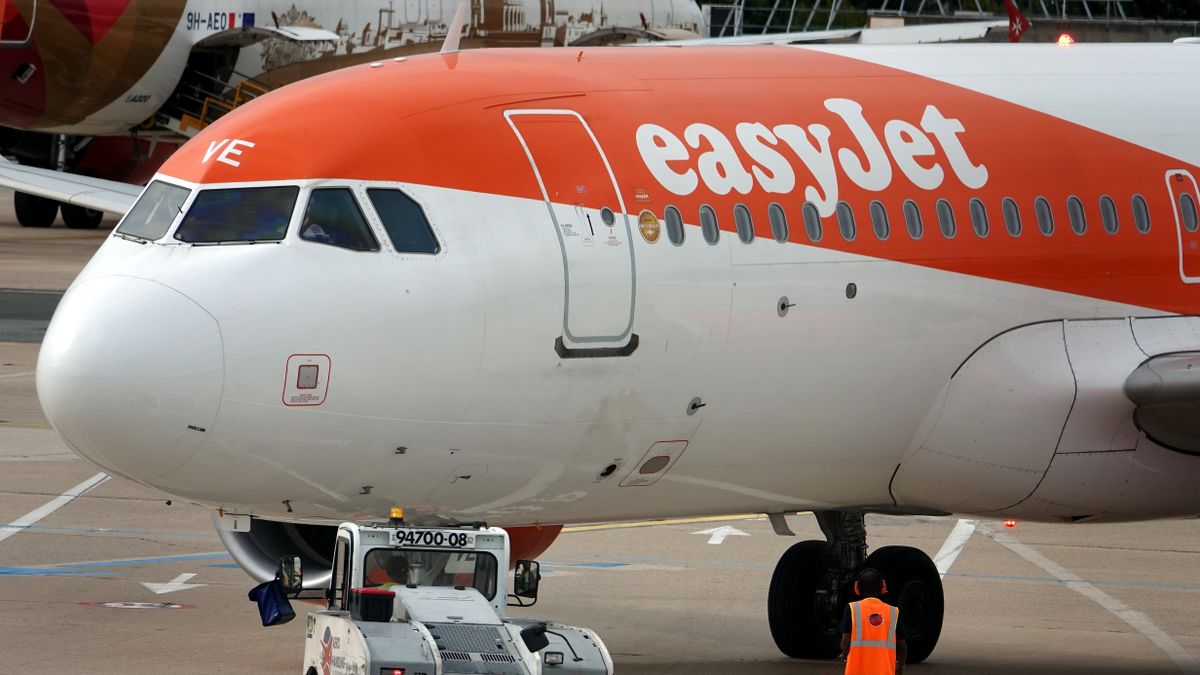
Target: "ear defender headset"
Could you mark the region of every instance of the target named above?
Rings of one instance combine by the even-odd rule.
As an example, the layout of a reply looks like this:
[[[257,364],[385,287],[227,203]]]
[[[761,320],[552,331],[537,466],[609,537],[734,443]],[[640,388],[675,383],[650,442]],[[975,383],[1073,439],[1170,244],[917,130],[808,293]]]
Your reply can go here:
[[[853,586],[853,591],[856,596],[862,597],[862,593],[860,591],[860,587],[858,578],[861,578],[862,574],[868,570],[864,570],[859,573],[859,577],[855,579]],[[880,574],[880,595],[886,595],[888,592],[886,581]],[[877,570],[875,574],[878,574]]]

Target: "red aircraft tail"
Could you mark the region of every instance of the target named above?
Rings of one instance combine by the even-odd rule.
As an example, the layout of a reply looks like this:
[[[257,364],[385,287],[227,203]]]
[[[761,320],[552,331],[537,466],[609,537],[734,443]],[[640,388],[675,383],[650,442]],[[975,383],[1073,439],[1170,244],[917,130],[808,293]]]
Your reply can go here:
[[[1004,0],[1004,5],[1009,17],[1009,41],[1015,43],[1019,41],[1027,29],[1032,25],[1022,14],[1016,4],[1015,0]]]

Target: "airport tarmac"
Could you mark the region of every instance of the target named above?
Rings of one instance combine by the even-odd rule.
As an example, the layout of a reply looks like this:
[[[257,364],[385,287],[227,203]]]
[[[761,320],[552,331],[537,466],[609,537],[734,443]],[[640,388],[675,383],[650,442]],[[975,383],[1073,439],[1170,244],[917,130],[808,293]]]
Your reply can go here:
[[[0,673],[300,673],[304,621],[264,629],[245,594],[254,583],[224,553],[206,512],[117,478],[106,479],[98,469],[75,457],[48,427],[37,405],[33,376],[38,344],[1,342],[0,347],[0,636]],[[1200,523],[1192,521],[1063,526],[1022,523],[1012,530],[988,521],[974,527],[955,518],[910,518],[869,516],[869,545],[911,544],[950,564],[944,581],[947,603],[942,640],[931,658],[907,673],[1053,674],[1200,673],[1199,577]],[[594,628],[606,641],[621,673],[835,673],[837,663],[787,660],[773,647],[766,620],[766,594],[775,560],[794,540],[821,537],[812,516],[793,516],[797,539],[776,536],[765,519],[745,518],[571,528],[542,557],[545,575],[539,605],[515,612]],[[105,233],[24,229],[13,225],[9,196],[0,193],[0,288],[62,290]]]

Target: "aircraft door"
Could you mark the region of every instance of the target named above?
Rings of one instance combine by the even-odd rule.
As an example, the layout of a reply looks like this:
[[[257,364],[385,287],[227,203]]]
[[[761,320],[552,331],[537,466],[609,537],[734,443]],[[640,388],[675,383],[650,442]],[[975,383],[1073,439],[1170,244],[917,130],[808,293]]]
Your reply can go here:
[[[635,297],[635,274],[631,227],[616,180],[604,151],[583,117],[571,110],[510,110],[504,114],[524,149],[543,196],[558,239],[564,270],[564,315],[562,332],[555,347],[562,358],[626,356],[637,347],[637,336],[632,333]]]
[[[1172,201],[1178,233],[1180,274],[1184,283],[1200,283],[1200,194],[1197,189],[1197,184],[1193,176],[1185,170],[1173,170],[1167,172],[1166,178]]]
[[[0,0],[0,46],[6,46],[23,45],[30,40],[36,18],[37,6],[37,0]],[[14,77],[20,77],[18,72]]]

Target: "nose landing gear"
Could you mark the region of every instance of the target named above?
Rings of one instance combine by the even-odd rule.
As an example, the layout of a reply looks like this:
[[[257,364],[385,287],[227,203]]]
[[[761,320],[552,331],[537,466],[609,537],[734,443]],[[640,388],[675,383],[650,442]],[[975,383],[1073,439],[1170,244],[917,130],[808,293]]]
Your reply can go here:
[[[921,662],[931,654],[940,636],[944,610],[944,598],[940,575],[930,558],[919,549],[902,546],[884,547],[867,556],[863,514],[852,512],[816,512],[816,517],[828,541],[813,540],[800,542],[789,548],[777,563],[768,594],[768,618],[773,640],[783,653],[794,658],[822,659],[834,657],[840,652],[841,621],[845,606],[854,599],[852,586],[855,576],[867,566],[876,569],[887,582],[888,592],[881,599],[898,607],[908,647],[908,663]]]

